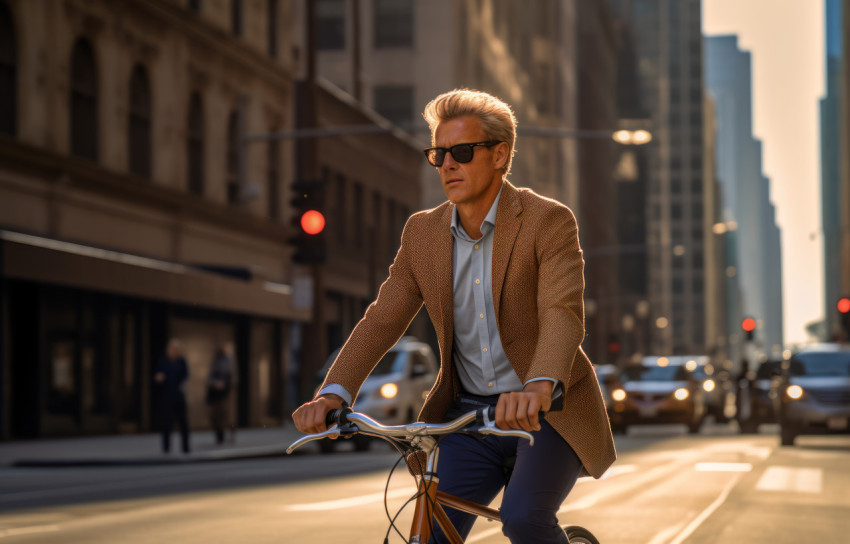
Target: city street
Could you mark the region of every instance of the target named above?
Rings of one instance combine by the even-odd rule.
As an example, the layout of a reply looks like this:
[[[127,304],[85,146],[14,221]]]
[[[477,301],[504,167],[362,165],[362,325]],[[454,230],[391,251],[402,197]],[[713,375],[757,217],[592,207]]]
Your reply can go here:
[[[397,456],[380,443],[367,453],[316,454],[314,447],[292,457],[160,466],[60,468],[0,468],[0,538],[5,542],[272,542],[324,542],[377,543],[383,540],[388,524],[382,500],[389,470]],[[586,526],[605,544],[834,542],[843,541],[850,529],[850,437],[801,437],[795,447],[780,447],[776,434],[738,435],[730,427],[708,426],[701,435],[689,436],[678,426],[636,427],[628,436],[616,438],[620,459],[602,480],[581,479],[560,513],[561,523]],[[403,469],[393,474],[388,491],[389,511],[394,514],[413,492],[412,481]],[[496,524],[480,520],[468,542],[492,543],[505,542]],[[409,510],[396,523],[403,533],[409,528]],[[396,534],[389,542],[403,542]]]

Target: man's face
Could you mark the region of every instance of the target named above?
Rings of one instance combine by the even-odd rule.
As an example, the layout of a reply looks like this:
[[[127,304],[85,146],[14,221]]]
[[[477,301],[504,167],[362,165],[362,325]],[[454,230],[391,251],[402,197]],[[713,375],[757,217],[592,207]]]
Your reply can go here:
[[[491,147],[479,146],[474,148],[472,161],[465,163],[458,163],[450,153],[446,154],[442,165],[437,168],[446,197],[454,204],[471,204],[486,199],[489,189],[500,185],[502,180],[502,168],[506,161],[507,144],[503,143]],[[435,146],[449,148],[457,144],[481,142],[489,139],[482,129],[480,120],[474,116],[463,116],[439,124],[435,131]]]

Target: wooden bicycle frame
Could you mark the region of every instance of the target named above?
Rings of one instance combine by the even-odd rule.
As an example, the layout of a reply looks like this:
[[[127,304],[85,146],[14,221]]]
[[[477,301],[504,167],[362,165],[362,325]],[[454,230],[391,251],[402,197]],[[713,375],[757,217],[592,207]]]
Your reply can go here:
[[[436,447],[429,453],[428,462],[428,470],[419,480],[417,496],[409,541],[411,543],[428,543],[432,534],[433,522],[436,521],[451,544],[463,544],[463,540],[449,519],[443,507],[447,506],[467,513],[483,517],[495,521],[501,521],[499,511],[482,505],[475,502],[442,492],[437,490],[439,480],[436,476],[437,451]]]

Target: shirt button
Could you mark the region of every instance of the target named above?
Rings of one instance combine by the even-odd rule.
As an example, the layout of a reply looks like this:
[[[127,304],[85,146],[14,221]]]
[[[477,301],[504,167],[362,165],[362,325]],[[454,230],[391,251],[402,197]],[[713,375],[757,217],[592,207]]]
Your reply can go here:
[[[480,284],[480,279],[475,279],[475,284]]]
[[[484,347],[486,348],[483,348],[483,352],[485,353],[488,352],[488,348]]]
[[[493,382],[489,382],[488,385],[488,387],[493,387],[494,383],[493,385]]]
[[[479,249],[479,245],[477,243],[475,246],[474,244],[474,249]]]
[[[484,318],[484,314],[482,313],[478,316],[483,319]]]

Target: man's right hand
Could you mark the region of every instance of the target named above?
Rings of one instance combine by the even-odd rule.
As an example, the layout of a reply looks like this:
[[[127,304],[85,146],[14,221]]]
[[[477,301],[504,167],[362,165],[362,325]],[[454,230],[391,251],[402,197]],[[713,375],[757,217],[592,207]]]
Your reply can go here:
[[[327,430],[326,417],[330,411],[343,408],[343,399],[337,395],[330,394],[320,396],[296,409],[292,416],[294,422],[297,429],[303,433],[312,434],[319,433]]]

